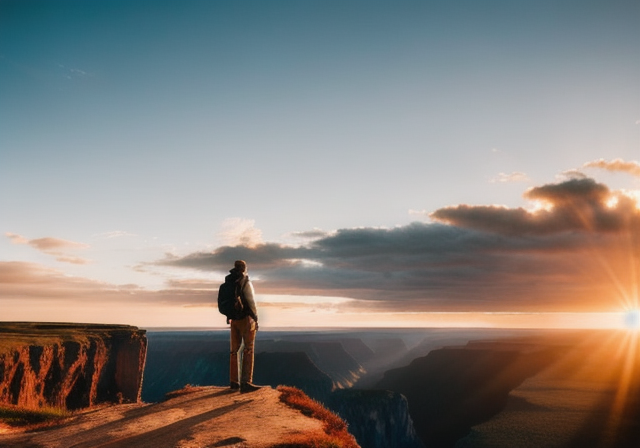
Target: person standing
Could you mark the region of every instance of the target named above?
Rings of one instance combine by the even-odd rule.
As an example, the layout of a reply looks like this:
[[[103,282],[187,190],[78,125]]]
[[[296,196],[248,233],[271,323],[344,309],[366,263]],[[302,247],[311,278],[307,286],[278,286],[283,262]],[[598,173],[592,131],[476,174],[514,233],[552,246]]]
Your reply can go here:
[[[242,304],[242,309],[237,312],[233,319],[227,319],[230,324],[230,389],[238,390],[242,393],[257,391],[260,387],[252,383],[253,378],[254,356],[255,339],[258,328],[258,316],[254,296],[254,289],[247,273],[247,263],[242,260],[237,260],[230,272],[225,278],[225,282],[235,283],[236,296],[240,297]],[[244,345],[241,359],[238,358],[241,345]]]

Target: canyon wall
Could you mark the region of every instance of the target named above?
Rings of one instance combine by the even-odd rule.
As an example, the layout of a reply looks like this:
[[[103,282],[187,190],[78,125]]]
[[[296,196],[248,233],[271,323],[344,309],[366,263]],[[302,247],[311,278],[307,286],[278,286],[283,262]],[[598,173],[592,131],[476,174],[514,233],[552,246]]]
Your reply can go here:
[[[487,343],[470,343],[464,347],[445,348],[431,351],[427,356],[415,359],[408,366],[389,370],[374,388],[395,391],[407,398],[410,414],[418,435],[426,447],[452,448],[460,437],[465,436],[473,425],[489,420],[503,409],[506,404],[509,393],[526,379],[536,374],[562,356],[567,348],[560,346],[514,344],[491,342]]]
[[[327,403],[328,407],[335,412],[348,423],[349,430],[362,448],[387,448],[391,447],[414,448],[424,448],[423,444],[417,435],[410,415],[406,398],[400,394],[391,391],[377,390],[338,389],[334,391]]]
[[[123,403],[140,401],[142,380],[146,356],[147,342],[145,331],[132,326],[120,325],[0,322],[0,404],[15,405],[26,408],[37,408],[47,406],[75,409],[87,407],[103,402]]]
[[[150,341],[142,397],[144,401],[154,402],[163,400],[166,393],[179,389],[188,384],[195,385],[211,385],[226,386],[229,382],[229,337],[227,332],[217,334],[210,332],[193,332],[177,333],[151,332],[147,335]],[[360,365],[342,349],[338,343],[322,343],[325,341],[308,341],[302,342],[278,341],[271,339],[259,339],[256,344],[254,383],[271,386],[286,385],[299,388],[312,398],[324,402],[337,384],[344,382],[358,374],[361,369]]]
[[[379,349],[374,352],[361,339],[352,337],[340,338],[330,334],[307,335],[266,333],[256,344],[254,380],[256,384],[274,386],[283,385],[296,387],[331,410],[339,414],[349,425],[349,430],[362,448],[386,448],[390,447],[419,448],[424,447],[417,436],[410,417],[406,399],[397,393],[385,391],[354,390],[340,387],[351,383],[365,372],[358,360],[365,362],[375,361],[374,356],[389,357],[392,349],[399,353],[396,339],[389,343],[374,341],[373,346]],[[162,402],[167,393],[183,387],[188,384],[201,386],[210,385],[227,386],[229,379],[229,344],[227,332],[153,332],[148,333],[149,349],[142,397],[145,402]]]

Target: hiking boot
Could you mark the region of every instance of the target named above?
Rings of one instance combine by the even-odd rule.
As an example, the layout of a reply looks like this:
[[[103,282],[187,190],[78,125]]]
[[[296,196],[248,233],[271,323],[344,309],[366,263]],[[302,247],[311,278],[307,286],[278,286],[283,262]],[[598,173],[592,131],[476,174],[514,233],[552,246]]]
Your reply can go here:
[[[256,391],[262,388],[264,386],[259,386],[249,382],[245,382],[247,383],[242,383],[240,386],[240,392],[243,393],[247,393]]]
[[[240,384],[238,382],[232,381],[230,383],[230,389],[232,390],[236,390],[240,389]]]

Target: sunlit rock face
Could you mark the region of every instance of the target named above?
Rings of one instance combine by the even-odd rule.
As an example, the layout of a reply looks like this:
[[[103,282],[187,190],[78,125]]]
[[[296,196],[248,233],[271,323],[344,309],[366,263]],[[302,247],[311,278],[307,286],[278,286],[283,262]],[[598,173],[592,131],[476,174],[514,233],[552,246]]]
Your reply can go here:
[[[145,331],[127,325],[110,325],[0,322],[0,404],[10,404],[28,408],[51,406],[72,409],[84,408],[103,402],[127,403],[140,401],[142,381],[147,347]]]
[[[343,389],[334,391],[328,403],[329,407],[343,418],[348,424],[349,430],[362,448],[385,448],[392,447],[415,448],[425,448],[416,434],[409,412],[408,405],[405,397],[395,392],[379,390],[365,390]]]

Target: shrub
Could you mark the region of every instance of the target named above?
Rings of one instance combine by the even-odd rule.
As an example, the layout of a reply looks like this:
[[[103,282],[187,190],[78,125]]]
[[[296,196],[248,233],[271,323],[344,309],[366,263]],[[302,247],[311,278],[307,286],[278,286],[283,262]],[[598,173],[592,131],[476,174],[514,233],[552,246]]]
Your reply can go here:
[[[57,423],[68,417],[72,414],[64,408],[46,407],[38,409],[26,409],[15,406],[2,406],[0,409],[0,421],[10,426],[15,427],[44,426]]]
[[[300,390],[296,388],[287,386],[278,386],[277,389],[280,393],[280,401],[310,417],[320,420],[323,424],[323,428],[326,436],[322,437],[311,437],[295,439],[289,442],[278,444],[271,448],[360,448],[352,435],[347,430],[347,424],[338,416],[324,407],[323,405],[309,397]]]
[[[189,394],[205,389],[204,387],[195,385],[195,386],[188,384],[187,384],[181,389],[169,392],[165,394],[165,399],[168,399],[177,397]]]

